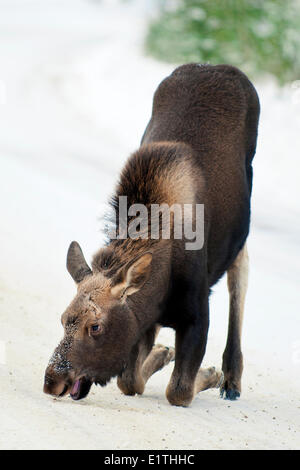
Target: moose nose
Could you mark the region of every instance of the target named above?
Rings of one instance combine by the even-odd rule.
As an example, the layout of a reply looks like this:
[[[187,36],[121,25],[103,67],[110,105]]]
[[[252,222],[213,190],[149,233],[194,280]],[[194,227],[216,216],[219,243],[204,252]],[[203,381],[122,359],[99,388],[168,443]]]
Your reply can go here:
[[[51,376],[46,373],[45,376],[43,389],[44,393],[56,396],[59,396],[64,395],[68,388],[68,387],[64,381],[65,380],[58,379]]]

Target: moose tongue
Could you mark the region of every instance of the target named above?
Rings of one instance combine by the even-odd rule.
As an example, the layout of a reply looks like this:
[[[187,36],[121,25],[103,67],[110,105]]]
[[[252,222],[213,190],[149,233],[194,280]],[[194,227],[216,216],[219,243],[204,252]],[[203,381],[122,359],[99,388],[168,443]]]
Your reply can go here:
[[[80,388],[81,382],[79,378],[78,380],[76,380],[72,388],[70,393],[71,397],[71,398],[75,400],[79,398],[80,392]]]
[[[78,400],[86,397],[88,394],[92,385],[92,382],[84,377],[81,378],[76,380],[74,383],[70,392],[70,395],[73,400]]]

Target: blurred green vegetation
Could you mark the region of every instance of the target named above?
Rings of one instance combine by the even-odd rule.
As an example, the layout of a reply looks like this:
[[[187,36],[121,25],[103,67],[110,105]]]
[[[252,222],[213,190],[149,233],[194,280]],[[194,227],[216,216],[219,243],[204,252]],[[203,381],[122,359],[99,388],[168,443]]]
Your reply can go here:
[[[300,0],[160,0],[159,5],[159,14],[151,21],[146,39],[146,51],[161,60],[174,63],[199,62],[208,62],[213,64],[226,63],[234,65],[240,68],[246,73],[253,77],[261,76],[267,73],[275,76],[282,83],[300,78]]]

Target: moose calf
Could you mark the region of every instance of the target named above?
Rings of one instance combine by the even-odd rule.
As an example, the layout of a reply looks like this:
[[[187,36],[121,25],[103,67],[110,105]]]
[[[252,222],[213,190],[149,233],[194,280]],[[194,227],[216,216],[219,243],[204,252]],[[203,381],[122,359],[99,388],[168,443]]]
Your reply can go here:
[[[67,257],[67,268],[77,285],[77,294],[62,316],[64,338],[54,352],[45,373],[44,392],[60,397],[68,393],[76,400],[85,397],[93,383],[103,385],[116,375],[118,386],[127,395],[142,394],[146,383],[151,375],[175,358],[175,365],[166,393],[167,398],[172,405],[188,406],[197,392],[212,387],[221,387],[221,395],[228,399],[235,399],[240,395],[243,364],[241,348],[241,335],[244,303],[247,286],[248,259],[246,245],[249,229],[252,180],[252,161],[256,148],[259,102],[255,89],[244,74],[232,66],[187,64],[179,67],[159,85],[154,97],[152,116],[143,136],[140,148],[129,158],[121,174],[111,205],[116,214],[116,235],[108,240],[107,245],[95,254],[91,269],[86,262],[79,245],[74,241],[70,246]],[[126,197],[129,206],[136,204],[150,209],[154,205],[169,207],[191,205],[190,220],[196,225],[195,207],[200,204],[204,205],[203,228],[203,244],[196,249],[186,249],[186,239],[173,236],[179,225],[172,210],[170,237],[165,237],[160,227],[155,237],[146,236],[145,227],[137,237],[124,236],[135,217],[131,216],[125,223],[120,208],[122,198]],[[209,296],[211,287],[227,272],[230,303],[228,336],[223,358],[222,373],[214,368],[200,369],[205,352],[209,323]],[[176,333],[175,349],[154,344],[159,327],[172,327]],[[151,228],[151,218],[146,219],[146,228]],[[163,221],[163,210],[159,220]]]

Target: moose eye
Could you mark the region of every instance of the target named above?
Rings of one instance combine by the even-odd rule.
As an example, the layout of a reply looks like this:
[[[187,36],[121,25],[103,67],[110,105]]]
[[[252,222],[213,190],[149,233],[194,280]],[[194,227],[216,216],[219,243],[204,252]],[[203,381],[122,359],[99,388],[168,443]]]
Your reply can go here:
[[[92,335],[93,333],[94,335],[98,333],[100,330],[100,326],[98,325],[92,325],[90,329]]]

